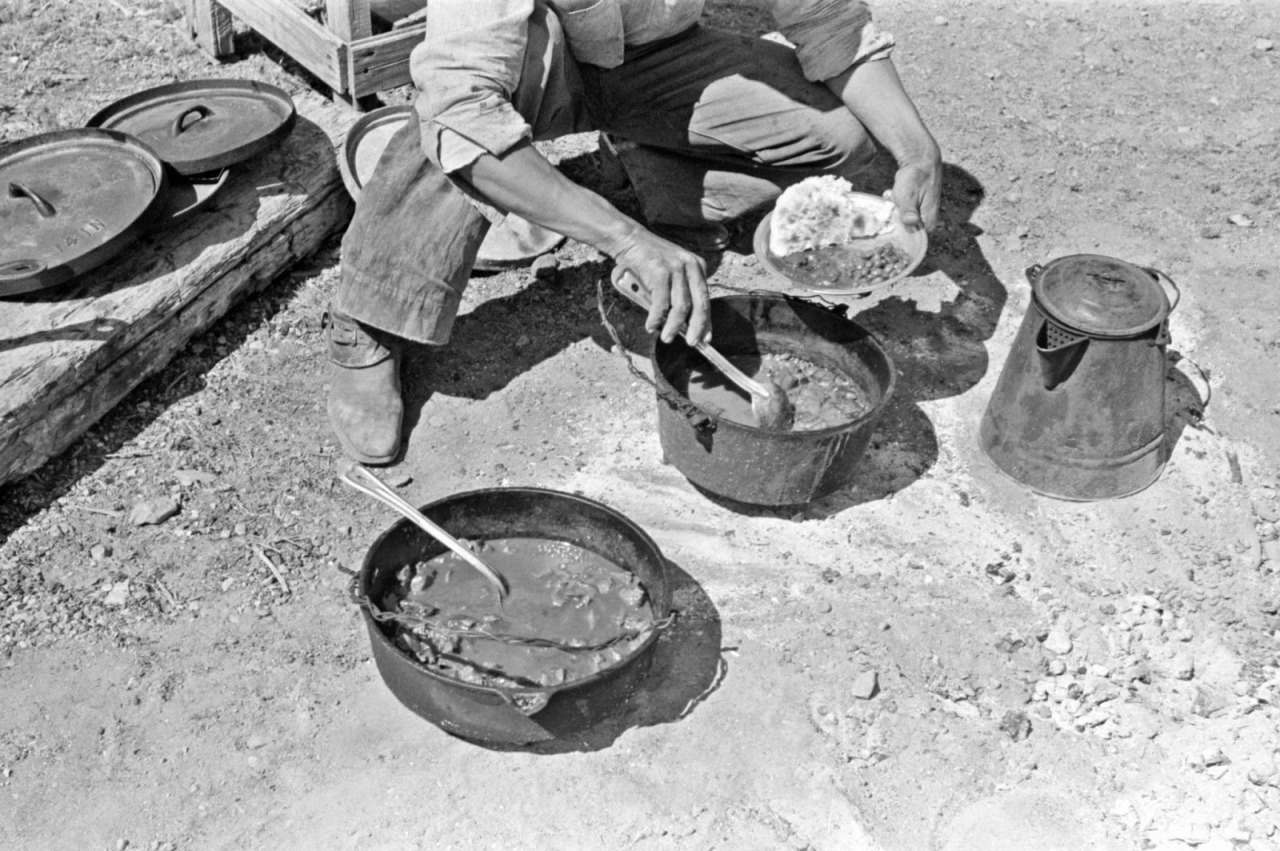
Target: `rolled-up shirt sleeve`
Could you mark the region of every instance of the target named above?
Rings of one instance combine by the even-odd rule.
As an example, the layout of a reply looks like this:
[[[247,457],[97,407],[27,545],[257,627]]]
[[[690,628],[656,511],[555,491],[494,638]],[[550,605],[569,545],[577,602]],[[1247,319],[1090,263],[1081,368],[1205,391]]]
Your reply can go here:
[[[510,101],[521,75],[533,0],[430,0],[424,41],[413,50],[409,68],[418,94],[415,104],[420,123],[424,153],[447,174],[467,166],[485,153],[500,155],[531,136],[531,128]]]
[[[861,0],[769,0],[768,4],[778,27],[787,40],[794,44],[806,78],[815,82],[833,78],[858,63],[887,56],[895,43],[892,35],[876,30],[869,7]]]

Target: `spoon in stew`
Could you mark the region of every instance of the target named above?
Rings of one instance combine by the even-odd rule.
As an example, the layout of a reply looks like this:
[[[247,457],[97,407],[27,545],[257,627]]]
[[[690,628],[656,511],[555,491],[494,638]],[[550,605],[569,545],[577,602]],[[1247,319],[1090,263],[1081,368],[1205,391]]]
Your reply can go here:
[[[771,378],[753,379],[745,374],[722,354],[708,343],[700,341],[692,346],[718,369],[734,384],[750,396],[752,411],[760,428],[773,431],[790,431],[794,425],[795,415],[795,406],[781,386]],[[637,278],[626,270],[619,271],[615,269],[612,279],[615,288],[632,301],[647,311],[651,308],[652,301],[651,294]],[[681,325],[681,333],[687,326]]]
[[[372,497],[396,511],[458,555],[483,575],[496,591],[500,602],[505,599],[509,589],[506,581],[502,576],[455,537],[426,517],[365,468],[352,459],[344,458],[338,465],[339,478],[346,484]]]

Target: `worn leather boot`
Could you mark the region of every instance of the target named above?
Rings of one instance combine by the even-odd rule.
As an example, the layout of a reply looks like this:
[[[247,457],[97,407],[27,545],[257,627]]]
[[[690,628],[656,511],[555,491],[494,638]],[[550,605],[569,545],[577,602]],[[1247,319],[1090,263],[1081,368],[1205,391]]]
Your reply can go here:
[[[325,314],[323,322],[327,332],[330,367],[330,386],[327,410],[329,422],[345,451],[354,459],[364,464],[377,465],[387,464],[394,460],[400,448],[403,405],[399,373],[400,345],[396,338],[363,325],[342,314],[331,311]]]

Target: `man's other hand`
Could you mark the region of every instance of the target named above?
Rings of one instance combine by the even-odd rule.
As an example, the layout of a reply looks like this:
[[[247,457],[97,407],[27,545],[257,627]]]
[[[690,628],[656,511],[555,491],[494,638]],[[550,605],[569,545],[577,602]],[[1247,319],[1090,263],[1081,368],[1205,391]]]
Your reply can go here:
[[[892,196],[900,212],[903,223],[909,230],[923,227],[931,232],[936,226],[938,220],[943,170],[940,158],[905,164],[896,172]]]

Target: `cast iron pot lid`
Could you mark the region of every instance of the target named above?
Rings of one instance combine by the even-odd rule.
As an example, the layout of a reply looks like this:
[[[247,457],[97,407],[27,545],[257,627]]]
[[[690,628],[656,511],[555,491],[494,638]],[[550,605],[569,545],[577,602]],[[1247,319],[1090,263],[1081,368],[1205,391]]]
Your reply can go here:
[[[116,131],[83,128],[36,135],[0,148],[0,295],[14,295],[58,285],[114,256],[142,232],[163,204],[167,191],[166,169],[156,153],[136,139]]]
[[[251,80],[215,79],[170,84],[139,92],[110,104],[89,119],[88,126],[113,129],[133,135],[153,148],[159,156],[180,174],[189,175],[215,171],[248,159],[278,144],[292,129],[296,120],[295,106],[288,94],[277,87]]]
[[[391,138],[417,113],[412,105],[396,105],[376,109],[364,115],[352,125],[338,155],[338,163],[344,184],[352,198],[358,203],[364,187],[371,178]],[[490,228],[478,252],[473,268],[482,271],[494,271],[526,265],[537,257],[557,248],[566,239],[562,235],[511,214],[499,225]]]
[[[1104,337],[1128,337],[1138,335],[1159,325],[1168,315],[1169,303],[1164,290],[1151,272],[1125,261],[1099,255],[1079,254],[1056,259],[1041,267],[1033,267],[1027,271],[1035,296],[1044,310],[1056,321],[1082,333]]]

